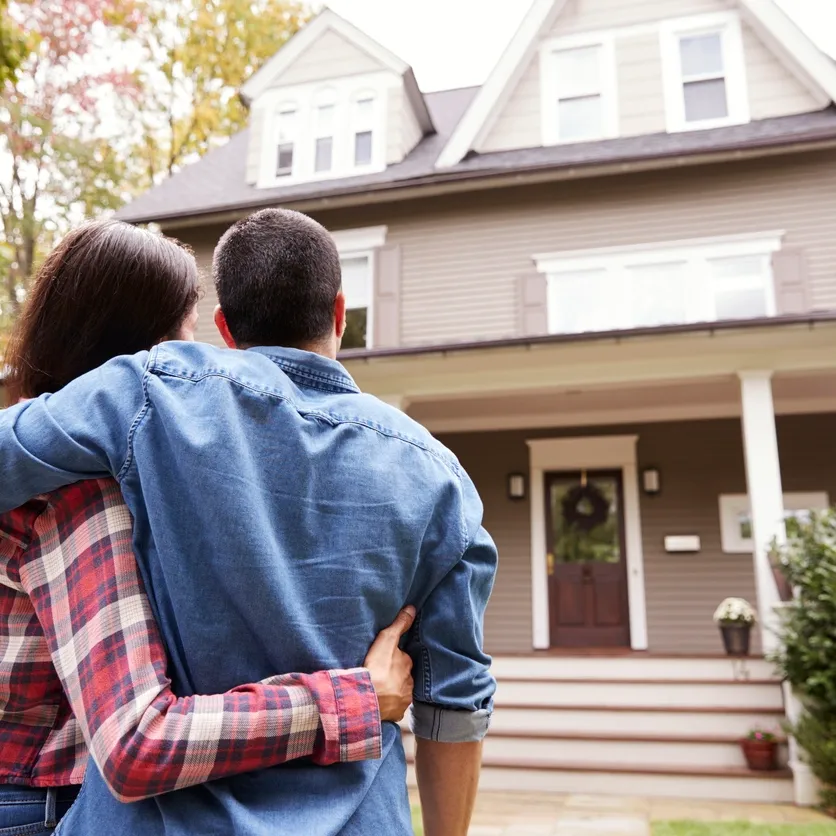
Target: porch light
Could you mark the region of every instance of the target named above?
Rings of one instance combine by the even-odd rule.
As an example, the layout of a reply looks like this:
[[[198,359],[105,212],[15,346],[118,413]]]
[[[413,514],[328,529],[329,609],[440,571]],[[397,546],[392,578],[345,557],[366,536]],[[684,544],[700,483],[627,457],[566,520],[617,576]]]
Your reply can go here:
[[[647,468],[642,471],[642,485],[645,494],[649,496],[657,496],[661,490],[661,482],[660,471],[656,468]]]
[[[524,474],[518,473],[513,473],[508,475],[508,495],[511,500],[519,501],[524,499],[526,494],[526,479]]]

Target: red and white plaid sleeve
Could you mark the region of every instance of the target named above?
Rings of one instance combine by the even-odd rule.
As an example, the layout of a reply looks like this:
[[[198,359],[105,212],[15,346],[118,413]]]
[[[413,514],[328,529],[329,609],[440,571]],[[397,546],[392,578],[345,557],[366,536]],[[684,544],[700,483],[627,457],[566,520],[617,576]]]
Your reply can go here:
[[[114,796],[123,801],[131,801],[308,756],[319,764],[380,758],[382,741],[379,708],[369,673],[364,668],[278,676],[216,695],[178,698],[173,694],[166,673],[165,651],[132,550],[132,521],[115,481],[80,482],[49,497],[51,501],[36,523],[34,539],[22,556],[19,568],[20,584],[30,596],[47,639],[51,657],[93,757]]]

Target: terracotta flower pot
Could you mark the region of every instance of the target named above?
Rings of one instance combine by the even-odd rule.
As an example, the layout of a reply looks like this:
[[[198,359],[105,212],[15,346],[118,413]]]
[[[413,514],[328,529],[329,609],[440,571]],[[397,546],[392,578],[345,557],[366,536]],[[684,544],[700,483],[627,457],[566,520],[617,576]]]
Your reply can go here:
[[[751,770],[762,771],[769,771],[777,769],[777,743],[774,741],[760,741],[745,739],[741,741],[741,747],[748,766]]]
[[[742,623],[720,623],[720,629],[724,645],[727,655],[743,657],[749,655],[752,624]]]

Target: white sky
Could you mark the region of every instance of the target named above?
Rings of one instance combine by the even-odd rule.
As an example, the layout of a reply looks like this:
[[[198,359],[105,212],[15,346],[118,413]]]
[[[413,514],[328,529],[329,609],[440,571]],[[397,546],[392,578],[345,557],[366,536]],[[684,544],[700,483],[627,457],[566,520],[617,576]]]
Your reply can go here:
[[[326,4],[412,65],[422,90],[429,91],[482,84],[530,6],[532,0],[326,0]],[[777,0],[814,39],[821,47],[836,57],[836,0]]]

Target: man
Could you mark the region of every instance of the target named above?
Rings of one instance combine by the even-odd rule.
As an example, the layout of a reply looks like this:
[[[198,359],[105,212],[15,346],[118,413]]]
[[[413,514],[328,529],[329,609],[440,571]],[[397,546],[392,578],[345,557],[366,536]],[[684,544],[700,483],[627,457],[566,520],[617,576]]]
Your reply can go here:
[[[496,549],[481,525],[482,507],[473,485],[451,453],[405,415],[361,392],[335,358],[346,323],[339,257],[333,240],[322,227],[299,213],[267,209],[232,226],[216,249],[213,271],[220,303],[215,322],[232,352],[197,344],[166,343],[145,354],[115,360],[57,393],[0,414],[0,512],[77,479],[106,474],[117,476],[135,520],[135,548],[169,653],[176,694],[211,693],[282,670],[310,670],[359,664],[376,632],[391,621],[404,604],[415,604],[419,614],[406,646],[414,661],[416,765],[428,836],[465,836],[478,782],[481,740],[487,730],[495,684],[482,648],[482,619],[496,569]],[[220,781],[131,805],[118,805],[95,773],[62,824],[62,834],[182,834],[211,833],[394,836],[411,833],[403,749],[398,726],[386,724],[382,759],[326,769],[302,762]]]

